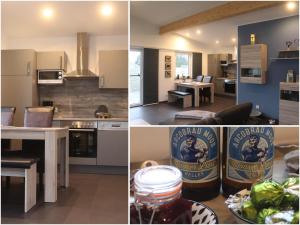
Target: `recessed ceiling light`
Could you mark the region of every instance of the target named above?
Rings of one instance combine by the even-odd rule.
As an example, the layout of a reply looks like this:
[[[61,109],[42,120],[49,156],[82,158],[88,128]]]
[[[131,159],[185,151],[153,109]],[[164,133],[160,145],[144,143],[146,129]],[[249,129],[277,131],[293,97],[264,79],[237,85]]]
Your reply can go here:
[[[112,13],[112,7],[108,5],[104,5],[103,7],[102,5],[101,12],[103,16],[110,16]]]
[[[288,10],[294,10],[296,7],[296,3],[294,2],[288,2],[286,6]]]
[[[219,40],[216,40],[215,43],[218,44],[220,43]]]
[[[48,8],[44,8],[42,11],[42,15],[46,18],[48,19],[52,18],[54,13],[53,10],[54,9]]]
[[[232,38],[232,42],[236,42],[236,38]]]
[[[201,34],[201,30],[198,29],[196,32],[198,35]]]
[[[190,37],[190,33],[186,33],[186,36],[189,37]]]

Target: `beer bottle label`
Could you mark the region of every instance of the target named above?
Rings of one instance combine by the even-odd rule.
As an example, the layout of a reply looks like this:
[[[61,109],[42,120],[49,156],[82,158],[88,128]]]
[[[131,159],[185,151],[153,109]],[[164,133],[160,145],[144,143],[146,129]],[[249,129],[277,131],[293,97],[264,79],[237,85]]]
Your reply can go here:
[[[175,128],[171,128],[170,138],[171,146],[171,156],[172,164],[181,170],[183,177],[183,181],[187,183],[202,183],[211,181],[217,179],[219,174],[218,169],[218,137],[216,128],[200,127],[179,127]]]
[[[274,136],[273,128],[267,127],[243,127],[239,128],[228,128],[227,141],[227,153],[226,174],[227,178],[234,181],[248,183],[252,183],[258,179],[264,178],[267,179],[272,177],[273,158],[274,152],[274,148],[273,144]]]

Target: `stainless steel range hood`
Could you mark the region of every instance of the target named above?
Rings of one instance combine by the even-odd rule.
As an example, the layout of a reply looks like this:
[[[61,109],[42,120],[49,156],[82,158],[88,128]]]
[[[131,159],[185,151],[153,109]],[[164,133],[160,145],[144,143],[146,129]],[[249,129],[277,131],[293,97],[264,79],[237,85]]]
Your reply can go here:
[[[82,79],[89,78],[99,78],[99,76],[98,76],[90,70],[88,69],[88,65],[89,45],[89,41],[88,34],[85,32],[78,32],[77,35],[77,61],[76,70],[69,73],[64,76],[66,78],[84,78]]]

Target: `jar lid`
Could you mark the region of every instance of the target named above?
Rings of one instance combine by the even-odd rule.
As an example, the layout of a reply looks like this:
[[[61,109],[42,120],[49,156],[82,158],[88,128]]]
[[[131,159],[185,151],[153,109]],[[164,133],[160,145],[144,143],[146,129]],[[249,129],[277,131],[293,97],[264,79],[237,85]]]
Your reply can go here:
[[[168,193],[176,191],[180,188],[181,190],[182,178],[182,174],[180,170],[175,167],[171,166],[163,165],[154,166],[146,167],[140,170],[135,174],[134,178],[135,190],[140,194],[155,194],[153,195]]]

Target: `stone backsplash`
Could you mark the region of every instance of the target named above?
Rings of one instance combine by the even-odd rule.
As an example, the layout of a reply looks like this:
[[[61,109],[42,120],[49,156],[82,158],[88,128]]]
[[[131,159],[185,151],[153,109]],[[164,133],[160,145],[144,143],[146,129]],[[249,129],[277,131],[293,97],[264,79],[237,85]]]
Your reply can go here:
[[[55,113],[55,117],[94,117],[94,113],[99,105],[107,105],[109,111],[113,117],[128,117],[128,89],[100,89],[98,86],[98,80],[92,79],[75,79],[71,80],[65,80],[63,85],[39,85],[39,103],[41,106],[43,101],[53,101],[54,106],[59,110]]]

